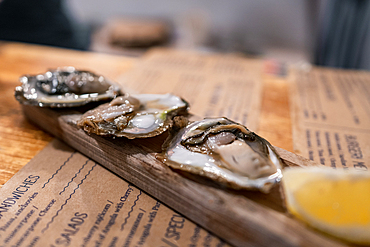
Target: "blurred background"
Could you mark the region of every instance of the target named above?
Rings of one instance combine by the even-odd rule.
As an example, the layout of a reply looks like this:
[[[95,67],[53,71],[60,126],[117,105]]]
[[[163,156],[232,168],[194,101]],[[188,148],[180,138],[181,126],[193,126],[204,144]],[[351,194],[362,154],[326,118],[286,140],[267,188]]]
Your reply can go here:
[[[210,52],[230,52],[262,57],[290,63],[307,62],[319,65],[344,68],[370,69],[370,1],[364,0],[232,0],[228,1],[212,0],[192,0],[184,1],[162,0],[152,1],[144,0],[0,0],[0,40],[7,40],[42,44],[81,50],[86,50],[131,56],[140,56],[148,49],[155,46],[175,47]]]

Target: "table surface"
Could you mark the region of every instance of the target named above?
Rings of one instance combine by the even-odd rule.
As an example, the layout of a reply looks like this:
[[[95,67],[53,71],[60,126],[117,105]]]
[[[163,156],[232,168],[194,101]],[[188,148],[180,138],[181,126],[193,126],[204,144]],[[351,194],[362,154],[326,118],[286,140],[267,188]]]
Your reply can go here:
[[[114,80],[134,66],[139,59],[88,52],[70,50],[25,44],[0,42],[0,90],[1,94],[0,100],[0,187],[4,184],[52,140],[51,136],[29,122],[23,115],[19,104],[14,97],[14,88],[21,84],[18,80],[21,75],[28,74],[42,73],[49,69],[64,66],[74,66],[80,69],[86,69],[108,77]],[[289,85],[286,79],[268,75],[262,75],[263,86],[261,115],[259,121],[258,133],[273,144],[289,151],[293,151],[291,124],[289,105]]]

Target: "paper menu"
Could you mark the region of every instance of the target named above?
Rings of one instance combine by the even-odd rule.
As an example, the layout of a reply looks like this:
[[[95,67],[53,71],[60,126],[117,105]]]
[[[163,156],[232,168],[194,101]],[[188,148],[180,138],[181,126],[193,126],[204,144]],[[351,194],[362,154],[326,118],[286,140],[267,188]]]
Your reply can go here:
[[[0,189],[0,246],[172,246],[228,246],[224,242],[186,219],[127,182],[102,167],[98,164],[70,148],[58,140],[54,140],[35,157]]]
[[[258,125],[261,103],[262,85],[261,78],[263,67],[263,60],[251,59],[234,55],[220,55],[207,53],[203,54],[169,49],[154,49],[140,61],[134,69],[118,78],[126,92],[133,93],[173,93],[180,96],[190,103],[190,112],[201,117],[227,117],[246,126],[250,129],[255,131]]]
[[[361,71],[355,71],[331,69],[319,68],[314,68],[308,71],[297,69],[293,70],[292,76],[291,105],[293,129],[293,142],[295,146],[295,152],[299,153],[303,156],[315,161],[323,165],[335,168],[345,168],[353,167],[360,170],[368,170],[370,167],[370,73]]]

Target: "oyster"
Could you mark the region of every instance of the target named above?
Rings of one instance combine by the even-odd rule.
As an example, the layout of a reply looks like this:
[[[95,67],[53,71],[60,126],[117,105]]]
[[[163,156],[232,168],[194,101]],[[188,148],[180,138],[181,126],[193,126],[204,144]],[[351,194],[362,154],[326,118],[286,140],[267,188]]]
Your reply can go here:
[[[48,71],[44,74],[40,74],[32,76],[23,76],[19,79],[22,85],[15,88],[15,96],[18,101],[23,104],[34,105],[42,107],[74,107],[84,105],[92,101],[97,101],[111,99],[115,98],[120,92],[120,88],[112,82],[106,78],[87,71],[81,71],[77,70],[73,67],[66,67]]]
[[[218,182],[226,184],[235,189],[256,189],[267,193],[275,183],[279,182],[282,177],[282,164],[278,155],[272,146],[264,139],[249,130],[245,127],[226,118],[210,118],[188,124],[186,127],[181,129],[168,143],[164,156],[164,160],[166,164],[173,168],[182,170],[199,175],[207,177]]]
[[[132,96],[128,95],[120,96],[108,103],[101,105],[96,108],[86,112],[77,123],[79,127],[83,128],[86,132],[93,133],[100,135],[111,135],[119,137],[126,137],[130,139],[139,138],[152,137],[160,134],[166,131],[172,124],[172,118],[177,115],[182,114],[187,114],[188,103],[179,97],[171,94],[137,94]]]

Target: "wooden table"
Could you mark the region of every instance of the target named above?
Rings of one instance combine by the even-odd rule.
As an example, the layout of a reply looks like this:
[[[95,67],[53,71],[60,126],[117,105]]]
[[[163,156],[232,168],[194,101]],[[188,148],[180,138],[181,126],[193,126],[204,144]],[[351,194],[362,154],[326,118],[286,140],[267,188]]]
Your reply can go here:
[[[0,43],[0,90],[1,94],[0,101],[0,187],[5,183],[51,141],[52,137],[37,127],[31,124],[24,116],[21,111],[21,107],[14,97],[14,90],[16,86],[20,85],[18,78],[24,74],[30,74],[41,73],[45,71],[49,68],[72,65],[76,67],[93,71],[99,74],[105,75],[114,80],[117,77],[129,69],[136,63],[137,59],[110,55],[61,49],[48,47],[16,43]],[[267,139],[273,144],[289,151],[293,149],[292,145],[291,124],[289,109],[288,89],[288,83],[283,79],[268,75],[263,75],[263,81],[264,85],[262,103],[262,108],[258,133]]]
[[[61,49],[31,45],[10,43],[0,43],[0,86],[2,94],[0,100],[0,187],[7,181],[51,141],[52,137],[31,123],[24,117],[19,104],[14,97],[14,88],[20,84],[18,78],[25,73],[32,74],[45,72],[48,68],[64,66],[74,66],[80,69],[87,69],[115,80],[135,65],[138,59]],[[293,147],[292,143],[291,122],[289,108],[289,85],[286,79],[262,74],[263,82],[262,107],[259,122],[258,134],[266,138],[274,145],[292,151]]]

